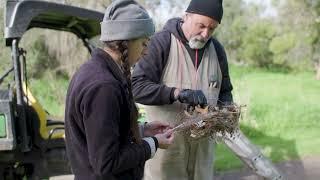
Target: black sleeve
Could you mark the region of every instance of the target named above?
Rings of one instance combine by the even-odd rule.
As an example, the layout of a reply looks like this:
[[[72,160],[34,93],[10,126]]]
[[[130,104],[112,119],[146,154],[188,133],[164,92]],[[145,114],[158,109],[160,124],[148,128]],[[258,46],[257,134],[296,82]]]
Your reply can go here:
[[[230,80],[229,71],[226,53],[224,48],[217,40],[213,39],[213,42],[215,46],[217,54],[220,67],[222,74],[222,80],[221,87],[220,91],[218,104],[227,104],[233,102],[233,99],[231,91],[232,91],[233,87]]]
[[[136,143],[120,144],[120,133],[119,128],[121,103],[122,99],[120,88],[113,84],[104,84],[92,88],[88,91],[82,104],[84,124],[86,135],[87,146],[89,157],[89,162],[96,176],[101,177],[101,179],[105,179],[112,174],[118,174],[127,170],[134,168],[143,163],[150,158],[151,154],[150,148],[147,142],[143,141],[141,145]]]
[[[173,102],[173,95],[174,87],[168,87],[165,85],[160,83],[162,73],[166,65],[169,53],[170,46],[171,42],[171,36],[169,32],[164,31],[156,34],[152,37],[149,43],[147,52],[140,60],[135,66],[132,78],[133,94],[136,102],[147,105],[158,105],[169,104]]]

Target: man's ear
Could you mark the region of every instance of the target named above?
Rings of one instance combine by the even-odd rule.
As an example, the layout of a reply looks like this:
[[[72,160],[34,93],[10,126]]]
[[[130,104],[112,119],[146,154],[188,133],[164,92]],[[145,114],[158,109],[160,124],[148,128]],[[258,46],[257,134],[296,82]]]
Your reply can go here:
[[[185,22],[187,18],[188,14],[189,13],[185,13],[182,18],[183,21]]]
[[[190,18],[192,14],[188,13],[187,14],[186,12],[182,18],[184,22],[189,18]]]

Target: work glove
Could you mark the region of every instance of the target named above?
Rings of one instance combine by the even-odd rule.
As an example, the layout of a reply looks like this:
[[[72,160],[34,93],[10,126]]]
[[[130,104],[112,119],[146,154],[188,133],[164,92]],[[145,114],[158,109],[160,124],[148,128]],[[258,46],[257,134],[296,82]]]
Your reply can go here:
[[[203,106],[207,104],[207,100],[204,94],[201,90],[196,90],[184,89],[180,91],[177,98],[181,103],[185,103],[190,105],[193,106],[199,105],[203,107]]]

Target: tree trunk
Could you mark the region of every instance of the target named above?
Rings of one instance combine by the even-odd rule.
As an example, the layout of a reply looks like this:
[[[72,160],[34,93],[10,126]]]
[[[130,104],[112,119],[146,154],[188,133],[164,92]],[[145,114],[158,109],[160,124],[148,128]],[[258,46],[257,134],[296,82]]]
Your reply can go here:
[[[319,80],[320,80],[320,59],[316,64],[315,62],[316,75],[316,79]]]

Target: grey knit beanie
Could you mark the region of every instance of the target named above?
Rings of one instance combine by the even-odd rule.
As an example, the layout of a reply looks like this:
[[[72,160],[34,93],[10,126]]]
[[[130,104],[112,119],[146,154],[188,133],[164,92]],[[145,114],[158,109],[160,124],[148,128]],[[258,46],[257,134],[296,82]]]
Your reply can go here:
[[[134,0],[114,0],[107,8],[102,22],[101,23],[101,36],[100,40],[103,41],[126,40],[134,39],[142,37],[146,37],[151,35],[155,32],[155,28],[152,20],[145,9]]]

